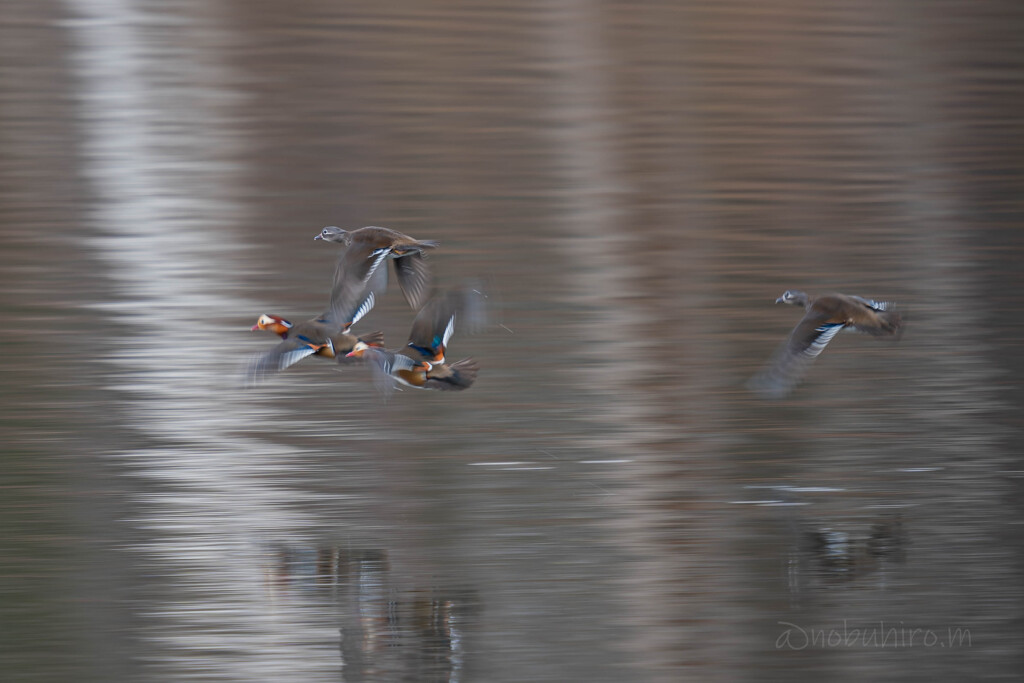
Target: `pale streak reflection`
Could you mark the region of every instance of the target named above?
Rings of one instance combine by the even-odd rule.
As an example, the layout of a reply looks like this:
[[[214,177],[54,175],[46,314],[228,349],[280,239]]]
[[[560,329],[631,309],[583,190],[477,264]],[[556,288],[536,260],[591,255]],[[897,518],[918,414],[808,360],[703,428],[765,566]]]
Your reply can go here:
[[[216,54],[201,45],[225,43],[212,2],[192,2],[186,12],[162,13],[162,3],[125,0],[67,0],[73,19],[66,24],[78,49],[73,59],[78,79],[79,123],[84,140],[82,166],[96,198],[90,222],[98,235],[87,242],[122,296],[116,305],[97,305],[123,333],[109,358],[111,387],[123,393],[124,422],[166,446],[114,453],[139,480],[134,526],[147,530],[152,542],[136,547],[143,567],[159,584],[144,620],[142,636],[153,641],[160,656],[147,664],[177,681],[198,673],[251,681],[303,680],[340,671],[337,624],[282,603],[270,610],[261,570],[267,564],[264,541],[303,528],[303,518],[283,505],[296,502],[297,493],[267,484],[280,461],[298,450],[240,435],[262,415],[250,406],[224,398],[236,395],[235,377],[222,372],[218,338],[231,332],[226,322],[242,311],[258,311],[254,303],[239,295],[224,263],[237,261],[240,246],[233,234],[247,217],[242,206],[229,198],[237,194],[229,106],[236,103],[227,66],[196,56]]]

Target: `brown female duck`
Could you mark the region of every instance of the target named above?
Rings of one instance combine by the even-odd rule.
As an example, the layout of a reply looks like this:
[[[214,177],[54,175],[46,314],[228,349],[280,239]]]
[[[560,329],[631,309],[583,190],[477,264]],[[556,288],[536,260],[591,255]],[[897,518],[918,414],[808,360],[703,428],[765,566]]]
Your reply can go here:
[[[804,307],[806,313],[794,329],[786,343],[767,367],[751,380],[750,387],[766,397],[779,398],[786,395],[797,385],[811,363],[840,331],[846,330],[864,333],[880,338],[899,339],[903,328],[900,314],[892,310],[892,304],[870,300],[859,296],[834,293],[813,297],[799,290],[787,290],[775,302]]]
[[[358,268],[365,272],[364,279],[368,280],[377,270],[384,260],[389,258],[393,260],[398,283],[407,301],[414,310],[420,310],[431,284],[431,274],[425,258],[426,251],[438,247],[439,242],[431,240],[417,240],[400,232],[387,228],[370,226],[351,231],[328,225],[314,239],[343,244],[346,248],[339,258],[339,266],[347,269]],[[380,276],[386,280],[386,271]]]

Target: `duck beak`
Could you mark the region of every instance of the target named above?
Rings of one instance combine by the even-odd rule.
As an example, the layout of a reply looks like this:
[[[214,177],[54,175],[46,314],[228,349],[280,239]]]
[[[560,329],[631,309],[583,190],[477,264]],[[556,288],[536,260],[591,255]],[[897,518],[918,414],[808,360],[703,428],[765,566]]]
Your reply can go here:
[[[780,303],[784,303],[784,298],[782,297],[778,297],[775,302],[776,304]]]
[[[314,238],[314,240],[321,240],[323,239],[323,235],[322,233],[318,233]]]
[[[251,331],[255,331],[260,329],[258,324],[256,324],[251,327]]]

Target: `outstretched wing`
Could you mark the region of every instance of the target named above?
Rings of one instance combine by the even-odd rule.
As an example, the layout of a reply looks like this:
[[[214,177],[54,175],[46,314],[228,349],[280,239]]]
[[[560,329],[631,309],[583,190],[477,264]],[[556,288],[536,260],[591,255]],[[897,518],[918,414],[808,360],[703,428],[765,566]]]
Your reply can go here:
[[[844,323],[832,322],[823,322],[816,318],[808,319],[809,315],[798,324],[791,335],[786,351],[791,355],[801,355],[811,360],[817,357],[827,345],[844,326]]]
[[[410,333],[408,345],[420,353],[423,359],[434,363],[443,362],[445,352],[457,326],[460,333],[480,331],[486,320],[486,296],[479,286],[466,285],[437,294],[424,305],[415,319]]]
[[[371,291],[366,293],[366,296],[363,301],[350,317],[350,319],[345,326],[347,328],[361,320],[373,307],[375,303],[375,293]]]
[[[424,360],[435,362],[443,362],[445,350],[454,332],[456,319],[463,308],[463,292],[459,290],[451,290],[434,296],[420,311],[415,319],[410,333],[408,345],[422,355]]]
[[[370,366],[373,373],[374,383],[379,393],[387,400],[397,388],[397,382],[393,375],[401,370],[413,370],[418,364],[405,355],[371,347],[365,351],[363,357]]]
[[[431,289],[432,277],[430,269],[424,254],[420,252],[413,252],[394,259],[397,282],[410,306],[415,310],[421,309]]]
[[[316,353],[316,349],[299,340],[288,339],[283,341],[271,350],[253,358],[248,365],[246,372],[247,381],[251,385],[266,379],[269,375],[287,368],[308,356]]]
[[[856,331],[878,337],[889,337],[898,340],[902,334],[902,314],[894,309],[894,304],[887,302],[878,302],[856,296],[848,297],[864,306],[870,310],[863,310],[851,317],[852,326]]]
[[[321,316],[321,320],[331,324],[339,330],[345,329],[356,322],[372,309],[375,302],[375,295],[386,290],[386,269],[382,267],[388,253],[370,249],[356,243],[344,250],[336,263],[330,301],[328,310]]]
[[[875,311],[887,311],[894,305],[890,302],[880,302],[854,295],[848,295],[850,299],[852,299],[865,305]]]
[[[799,322],[787,341],[765,368],[751,379],[748,385],[755,392],[770,398],[781,398],[788,394],[800,381],[814,360],[843,327],[844,323],[830,321],[828,317],[812,310]]]

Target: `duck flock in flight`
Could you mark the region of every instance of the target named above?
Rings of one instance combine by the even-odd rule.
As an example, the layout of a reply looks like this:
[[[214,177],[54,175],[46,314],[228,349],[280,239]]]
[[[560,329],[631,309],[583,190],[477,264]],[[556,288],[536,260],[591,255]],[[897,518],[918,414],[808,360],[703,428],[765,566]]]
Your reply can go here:
[[[276,315],[262,314],[251,330],[267,330],[281,337],[282,342],[249,362],[247,377],[251,385],[312,355],[335,359],[342,364],[367,359],[377,372],[380,388],[387,392],[397,384],[423,389],[465,390],[474,384],[480,365],[471,357],[448,364],[444,353],[457,325],[481,319],[483,294],[468,286],[432,294],[432,277],[426,254],[440,244],[434,240],[418,240],[392,229],[371,226],[349,231],[333,227],[325,227],[314,239],[341,245],[327,310],[319,316],[296,324]],[[846,294],[809,295],[801,291],[787,290],[775,302],[804,307],[805,314],[769,364],[748,382],[749,389],[766,398],[780,398],[789,394],[827,344],[841,331],[856,331],[880,338],[899,339],[903,329],[902,318],[889,303]],[[407,302],[417,312],[406,345],[395,349],[385,349],[381,331],[356,334],[350,330],[373,308],[376,298],[387,289],[387,260],[393,261],[396,280]]]
[[[448,364],[445,353],[457,324],[480,319],[483,295],[476,289],[464,287],[432,294],[432,276],[425,254],[439,245],[435,240],[418,240],[391,229],[371,226],[349,231],[332,226],[324,228],[314,239],[340,244],[342,249],[337,261],[327,310],[318,317],[294,324],[279,316],[262,314],[251,329],[269,331],[282,338],[278,345],[249,362],[246,375],[249,383],[253,384],[310,356],[316,355],[347,363],[362,359],[370,362],[380,377],[382,390],[390,390],[396,383],[416,388],[442,390],[461,390],[469,388],[476,378],[480,365],[471,357]],[[407,302],[417,313],[406,345],[397,349],[385,349],[381,331],[356,334],[350,329],[373,309],[377,297],[387,288],[387,260],[394,264],[395,278]]]

